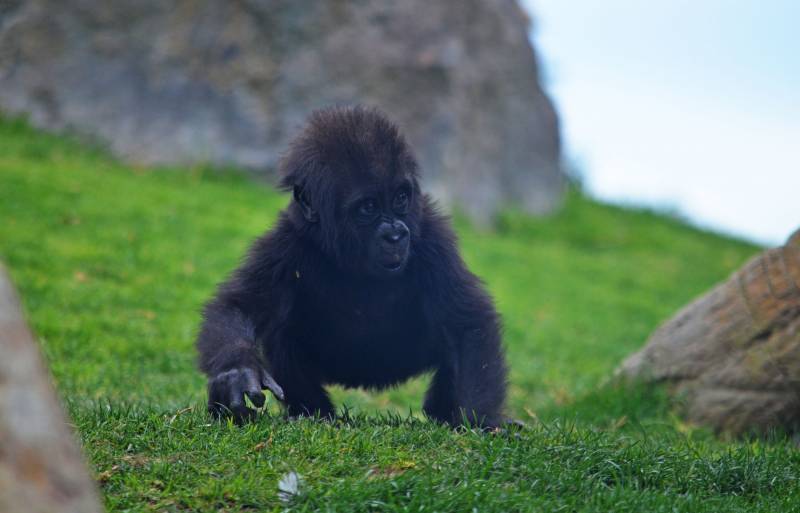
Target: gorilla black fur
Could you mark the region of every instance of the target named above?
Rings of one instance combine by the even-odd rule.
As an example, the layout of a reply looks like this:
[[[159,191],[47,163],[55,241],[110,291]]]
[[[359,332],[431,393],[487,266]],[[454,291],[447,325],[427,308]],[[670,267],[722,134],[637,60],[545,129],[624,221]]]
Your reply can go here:
[[[243,401],[246,394],[257,407],[264,403],[263,389],[271,390],[292,415],[316,414],[332,418],[335,410],[323,386],[329,384],[382,389],[429,370],[435,372],[424,402],[424,412],[433,419],[455,425],[465,422],[490,427],[501,425],[507,372],[501,345],[500,321],[489,295],[461,259],[449,221],[437,211],[429,197],[420,193],[417,162],[397,127],[377,110],[358,107],[338,107],[315,112],[291,145],[280,166],[281,186],[294,195],[273,229],[255,241],[242,265],[220,286],[215,297],[205,306],[204,321],[197,341],[201,368],[209,376],[209,410],[216,415],[232,414],[239,421],[253,414]]]

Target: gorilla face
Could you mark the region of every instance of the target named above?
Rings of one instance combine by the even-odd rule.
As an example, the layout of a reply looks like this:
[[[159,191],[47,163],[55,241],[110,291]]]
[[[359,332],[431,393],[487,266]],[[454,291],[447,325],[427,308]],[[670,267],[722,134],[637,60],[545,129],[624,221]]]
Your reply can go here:
[[[320,206],[319,210],[313,207],[313,199],[299,188],[295,190],[295,203],[302,209],[304,218],[313,227],[312,232],[321,250],[330,256],[340,269],[357,275],[375,278],[390,278],[402,275],[408,262],[420,210],[418,199],[419,190],[415,179],[407,176],[401,172],[394,175],[380,176],[342,171],[337,173],[339,180],[328,202],[314,202]]]
[[[414,200],[413,187],[409,181],[403,181],[400,185],[386,188],[381,194],[374,194],[378,191],[365,191],[355,195],[353,201],[348,202],[348,213],[352,224],[357,227],[359,243],[361,247],[362,270],[369,276],[386,278],[401,275],[408,261],[411,241],[411,232],[406,220],[412,211],[412,204]]]

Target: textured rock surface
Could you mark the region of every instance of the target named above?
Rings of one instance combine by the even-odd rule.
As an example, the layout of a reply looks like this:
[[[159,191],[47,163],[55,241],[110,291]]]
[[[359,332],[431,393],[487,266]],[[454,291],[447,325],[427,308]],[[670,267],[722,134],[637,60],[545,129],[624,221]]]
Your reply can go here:
[[[674,391],[685,401],[687,418],[695,422],[727,432],[764,431],[775,426],[793,430],[800,428],[800,230],[783,247],[771,249],[754,258],[727,280],[687,306],[655,332],[642,350],[629,357],[617,371],[622,375],[641,379],[674,383]]]
[[[542,92],[534,53],[527,36],[528,20],[514,0],[404,0],[318,1],[308,0],[186,0],[171,2],[156,0],[12,0],[0,6],[0,108],[13,113],[27,113],[35,125],[50,129],[69,128],[105,141],[118,156],[143,164],[201,162],[232,163],[260,170],[271,169],[287,141],[311,109],[337,103],[361,102],[380,106],[400,122],[417,150],[432,191],[446,203],[455,201],[481,221],[503,202],[512,201],[533,212],[551,210],[561,199],[558,120],[550,102]]]
[[[101,511],[93,483],[89,477],[59,403],[52,390],[49,376],[43,365],[34,340],[26,325],[9,281],[0,266],[0,513],[88,513]]]

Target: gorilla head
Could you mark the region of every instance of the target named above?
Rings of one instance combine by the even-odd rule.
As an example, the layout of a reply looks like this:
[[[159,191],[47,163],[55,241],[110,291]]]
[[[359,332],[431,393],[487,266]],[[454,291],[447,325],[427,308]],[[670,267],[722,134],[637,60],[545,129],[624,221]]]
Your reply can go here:
[[[395,126],[377,110],[360,107],[341,107],[314,112],[305,127],[291,145],[280,166],[282,188],[293,192],[294,200],[289,209],[290,218],[344,271],[377,278],[386,278],[402,275],[412,251],[419,223],[421,197],[417,175],[417,163],[406,142]]]

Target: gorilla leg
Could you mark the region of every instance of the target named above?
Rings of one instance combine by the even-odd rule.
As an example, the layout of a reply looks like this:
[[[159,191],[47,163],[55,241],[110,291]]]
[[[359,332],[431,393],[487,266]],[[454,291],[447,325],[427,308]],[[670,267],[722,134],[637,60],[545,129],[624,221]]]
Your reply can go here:
[[[290,354],[286,354],[282,359],[274,352],[268,357],[274,378],[280,385],[284,393],[284,403],[289,416],[313,416],[318,415],[324,418],[334,418],[334,407],[320,381],[315,378],[316,373],[305,367],[297,364],[297,359]]]
[[[291,377],[284,379],[285,402],[287,413],[291,416],[314,416],[318,415],[323,418],[334,418],[334,408],[327,393],[320,383],[314,383],[303,378],[300,376],[296,375]]]
[[[506,382],[506,370],[505,363],[499,348],[489,340],[477,340],[478,332],[473,332],[471,337],[465,337],[458,346],[450,345],[448,360],[437,370],[427,393],[423,409],[428,416],[436,420],[454,425],[466,422],[472,425],[477,425],[487,428],[496,427],[504,423],[501,413],[505,396]]]

